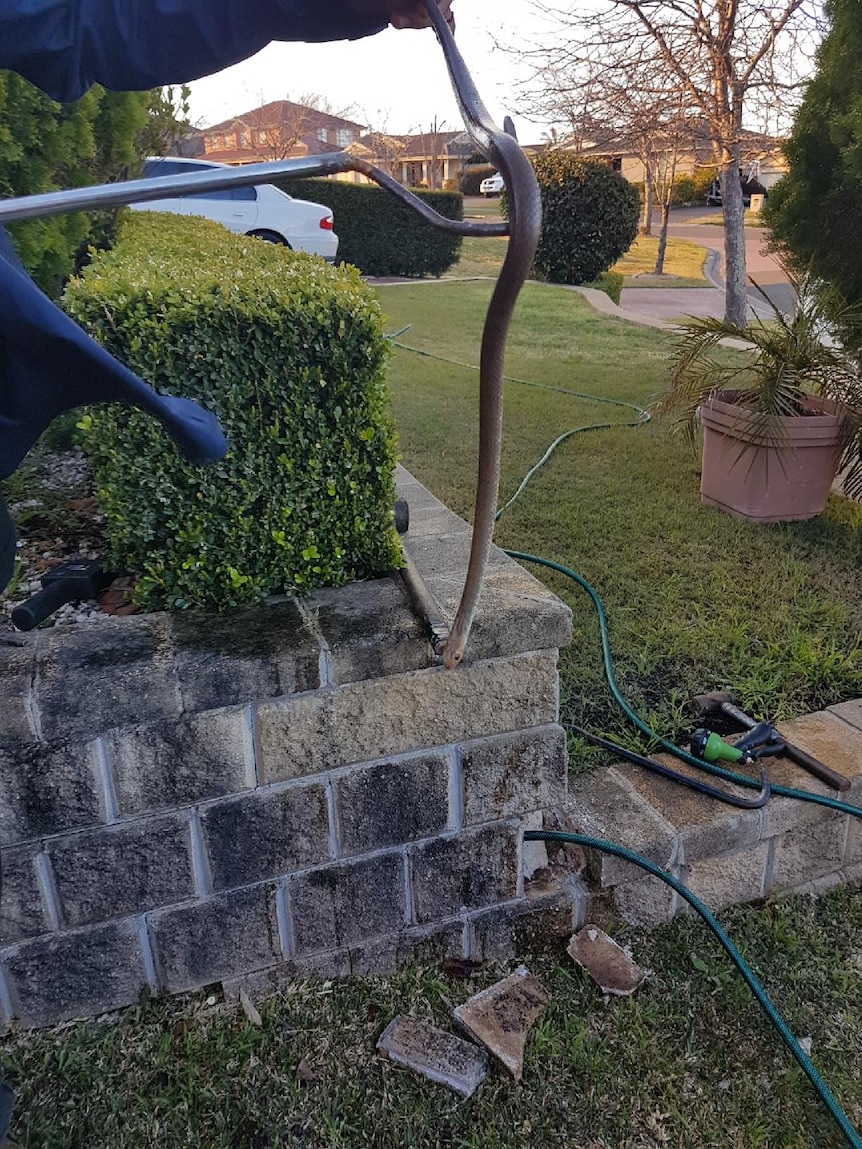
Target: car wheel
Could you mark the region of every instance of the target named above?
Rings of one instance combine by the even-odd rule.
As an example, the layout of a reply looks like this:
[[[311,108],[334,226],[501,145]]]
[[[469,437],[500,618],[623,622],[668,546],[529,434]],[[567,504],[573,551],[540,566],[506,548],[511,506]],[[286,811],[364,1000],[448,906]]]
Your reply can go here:
[[[253,231],[247,234],[253,237],[260,239],[265,242],[276,244],[290,248],[289,243],[279,234],[275,232],[267,230],[262,230],[258,231]]]

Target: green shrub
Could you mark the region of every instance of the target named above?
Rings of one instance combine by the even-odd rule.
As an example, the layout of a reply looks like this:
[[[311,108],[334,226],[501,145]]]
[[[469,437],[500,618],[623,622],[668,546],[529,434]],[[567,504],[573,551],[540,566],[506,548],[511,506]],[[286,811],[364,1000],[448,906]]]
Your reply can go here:
[[[353,269],[329,267],[319,259],[230,233],[216,224],[169,215],[130,213],[114,251],[98,254],[82,276],[68,284],[65,308],[111,352],[164,392],[196,398],[218,415],[231,445],[225,460],[203,468],[186,462],[155,420],[130,407],[95,408],[81,420],[112,542],[110,560],[139,573],[138,599],[146,608],[225,607],[248,603],[282,590],[304,592],[314,587],[382,574],[400,563],[392,516],[395,445],[384,378],[387,349],[379,305]]]
[[[543,228],[532,270],[536,276],[555,283],[580,284],[592,281],[616,262],[629,249],[637,234],[640,206],[637,190],[625,179],[602,164],[587,162],[568,152],[552,151],[532,159],[541,191],[543,212]]]
[[[288,194],[327,205],[333,209],[335,230],[339,238],[338,260],[355,265],[364,275],[383,276],[440,276],[459,259],[462,237],[445,233],[426,222],[391,193],[375,186],[323,179],[274,181]],[[414,190],[416,195],[446,218],[463,219],[463,198],[459,192]]]
[[[491,164],[484,163],[480,165],[469,165],[463,170],[460,181],[460,192],[466,196],[476,196],[480,194],[480,183],[486,178],[494,174],[497,169]]]
[[[711,166],[697,169],[693,174],[680,175],[675,180],[671,200],[672,206],[700,206],[704,204],[707,193],[711,185],[717,177],[717,168]]]
[[[609,271],[605,271],[598,276],[594,281],[585,285],[603,291],[615,304],[619,305],[625,277],[620,273]]]

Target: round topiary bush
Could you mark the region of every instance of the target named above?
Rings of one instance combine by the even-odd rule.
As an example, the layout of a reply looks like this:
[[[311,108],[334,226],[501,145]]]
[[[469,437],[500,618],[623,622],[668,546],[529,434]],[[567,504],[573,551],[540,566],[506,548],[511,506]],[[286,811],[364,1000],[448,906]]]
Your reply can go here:
[[[592,281],[611,266],[629,249],[637,234],[640,205],[636,188],[621,176],[603,165],[582,160],[570,153],[555,150],[532,160],[542,195],[543,217],[542,232],[534,263],[534,275],[551,282],[577,285]]]

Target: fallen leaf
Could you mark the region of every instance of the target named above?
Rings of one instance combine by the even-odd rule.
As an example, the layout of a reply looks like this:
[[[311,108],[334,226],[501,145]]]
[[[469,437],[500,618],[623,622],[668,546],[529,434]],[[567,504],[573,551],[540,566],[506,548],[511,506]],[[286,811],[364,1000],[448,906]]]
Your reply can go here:
[[[296,1072],[300,1082],[309,1087],[314,1087],[319,1084],[320,1080],[318,1076],[311,1067],[305,1057],[298,1064]]]
[[[248,996],[245,990],[241,988],[239,992],[239,1000],[243,1011],[249,1022],[256,1027],[262,1027],[262,1018],[259,1012]]]

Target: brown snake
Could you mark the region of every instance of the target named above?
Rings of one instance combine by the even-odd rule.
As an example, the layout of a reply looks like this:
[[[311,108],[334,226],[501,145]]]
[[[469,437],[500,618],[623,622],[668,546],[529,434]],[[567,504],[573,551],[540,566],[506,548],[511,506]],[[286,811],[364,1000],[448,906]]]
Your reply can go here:
[[[436,0],[423,0],[445,57],[452,84],[470,140],[504,176],[509,204],[509,224],[485,224],[444,218],[385,173],[362,160],[343,153],[166,176],[0,200],[0,223],[56,215],[69,211],[98,209],[162,198],[168,190],[172,196],[267,182],[278,176],[328,175],[349,170],[359,171],[406,202],[433,226],[458,234],[476,236],[510,236],[506,257],[489,305],[481,344],[479,460],[472,540],[465,582],[453,625],[441,651],[445,668],[457,667],[463,657],[481,593],[494,527],[499,481],[502,432],[504,358],[509,327],[516,302],[531,266],[541,228],[541,200],[533,169],[514,137],[495,126],[484,106]]]

